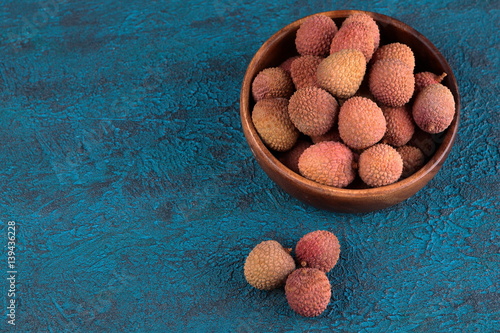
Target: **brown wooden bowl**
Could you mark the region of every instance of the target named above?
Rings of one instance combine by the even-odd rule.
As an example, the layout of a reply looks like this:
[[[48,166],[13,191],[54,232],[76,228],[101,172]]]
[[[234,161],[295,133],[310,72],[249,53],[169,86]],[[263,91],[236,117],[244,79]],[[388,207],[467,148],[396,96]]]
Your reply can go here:
[[[458,131],[460,103],[458,87],[455,77],[449,65],[443,56],[433,44],[421,34],[409,26],[393,18],[373,12],[364,12],[372,17],[378,24],[381,36],[381,45],[394,42],[401,42],[411,47],[414,52],[416,60],[415,72],[424,71],[430,71],[439,74],[445,72],[447,76],[442,83],[450,89],[455,99],[456,107],[455,117],[449,128],[440,136],[439,145],[434,153],[423,167],[413,175],[393,184],[376,188],[356,189],[344,189],[323,185],[307,179],[294,172],[281,163],[265,145],[259,136],[252,122],[251,113],[255,103],[251,93],[251,84],[256,75],[265,68],[278,66],[286,59],[297,54],[294,42],[297,29],[306,18],[298,20],[281,29],[266,41],[257,52],[251,61],[244,77],[240,98],[240,115],[244,134],[251,149],[259,164],[269,177],[288,193],[302,201],[318,208],[334,211],[356,213],[373,211],[392,206],[409,198],[426,185],[436,174],[443,164],[451,149]],[[339,28],[344,19],[350,15],[361,11],[351,10],[340,10],[320,13],[332,18]]]

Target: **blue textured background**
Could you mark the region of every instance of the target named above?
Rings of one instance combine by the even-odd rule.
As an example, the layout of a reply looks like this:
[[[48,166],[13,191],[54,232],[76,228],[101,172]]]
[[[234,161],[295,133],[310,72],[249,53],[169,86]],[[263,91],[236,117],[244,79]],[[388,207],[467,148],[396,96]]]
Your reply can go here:
[[[498,332],[500,327],[499,128],[499,1],[254,1],[240,0],[186,1],[2,0],[0,56],[0,203],[2,259],[0,275],[6,277],[6,229],[9,219],[18,223],[17,259],[18,281],[16,330],[20,332],[319,332],[330,328],[343,332]],[[338,9],[363,9],[390,15],[414,27],[438,47],[454,69],[462,95],[461,124],[457,143],[439,174],[414,197],[389,209],[367,214],[337,214],[309,207],[280,190],[257,165],[242,134],[239,118],[239,93],[246,66],[262,43],[283,26],[312,13]],[[264,239],[275,239],[292,248],[304,233],[323,228],[337,233],[343,249],[340,262],[329,275],[334,293],[326,313],[315,319],[302,318],[289,309],[283,291],[259,292],[246,284],[242,271],[244,260],[251,248]],[[1,283],[2,315],[7,311],[7,282]],[[1,316],[0,330],[12,329]]]

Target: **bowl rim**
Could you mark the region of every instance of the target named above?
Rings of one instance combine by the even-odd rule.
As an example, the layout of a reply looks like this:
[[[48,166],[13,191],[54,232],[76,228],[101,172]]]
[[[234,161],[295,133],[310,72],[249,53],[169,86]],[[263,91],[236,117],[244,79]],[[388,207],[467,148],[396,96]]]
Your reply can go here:
[[[402,189],[414,187],[422,179],[428,178],[424,185],[432,179],[446,159],[458,134],[460,115],[460,98],[458,86],[454,73],[443,55],[426,37],[410,26],[392,17],[374,12],[358,10],[335,10],[312,14],[299,19],[280,29],[264,42],[251,59],[244,76],[240,96],[240,116],[245,137],[253,154],[257,157],[265,160],[267,166],[288,180],[300,184],[310,190],[322,195],[347,198],[374,197],[385,195],[389,192],[398,191]],[[334,19],[344,19],[353,13],[364,13],[369,15],[379,24],[383,23],[393,25],[414,35],[417,39],[438,56],[440,64],[445,70],[447,77],[447,86],[451,91],[455,100],[455,113],[453,121],[445,131],[444,138],[426,164],[410,176],[385,186],[359,189],[339,188],[321,184],[308,179],[291,170],[279,161],[265,145],[258,134],[251,120],[251,84],[255,70],[258,66],[262,55],[268,48],[284,39],[290,32],[297,29],[304,20],[311,16],[322,14]]]

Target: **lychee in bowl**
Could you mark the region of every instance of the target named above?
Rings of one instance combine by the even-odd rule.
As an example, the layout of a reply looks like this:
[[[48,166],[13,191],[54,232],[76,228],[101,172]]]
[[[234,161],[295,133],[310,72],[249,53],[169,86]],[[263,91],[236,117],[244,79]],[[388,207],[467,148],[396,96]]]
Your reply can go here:
[[[252,83],[257,74],[265,68],[278,66],[287,59],[296,55],[295,40],[296,32],[306,17],[291,23],[274,34],[259,49],[251,61],[244,77],[240,98],[240,114],[244,135],[258,163],[269,177],[285,191],[299,200],[318,208],[339,212],[359,213],[384,209],[406,200],[424,187],[440,170],[451,150],[458,131],[460,104],[460,99],[457,82],[450,66],[438,49],[424,36],[409,26],[393,18],[373,12],[364,12],[372,17],[377,23],[380,29],[381,45],[396,42],[404,43],[413,50],[416,61],[415,73],[419,71],[428,71],[448,74],[441,83],[450,89],[455,100],[455,114],[451,125],[443,132],[433,136],[426,148],[428,157],[425,164],[413,175],[389,185],[373,188],[356,188],[356,182],[349,188],[338,188],[320,184],[308,179],[293,171],[280,162],[277,153],[268,149],[260,137],[252,121],[252,110],[255,103],[252,96]],[[361,12],[353,10],[341,10],[320,13],[333,19],[339,28],[343,20],[352,14]]]

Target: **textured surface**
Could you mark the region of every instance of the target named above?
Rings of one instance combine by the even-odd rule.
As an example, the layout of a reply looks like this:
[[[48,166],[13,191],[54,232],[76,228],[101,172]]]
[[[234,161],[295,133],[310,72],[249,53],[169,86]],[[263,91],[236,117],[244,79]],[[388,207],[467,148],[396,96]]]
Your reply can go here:
[[[500,325],[499,145],[499,6],[497,1],[312,1],[138,1],[4,0],[1,13],[0,110],[0,197],[1,235],[6,235],[8,220],[17,221],[17,332],[319,332],[329,328],[344,332],[494,332]],[[392,16],[414,27],[438,47],[455,71],[462,96],[462,115],[458,140],[443,168],[426,187],[410,199],[391,208],[367,214],[335,214],[304,205],[283,192],[259,168],[245,142],[239,122],[239,93],[245,68],[261,44],[282,26],[312,13],[349,8],[369,10]],[[288,307],[283,290],[264,292],[248,286],[243,275],[243,261],[253,247],[264,239],[274,239],[291,248],[303,234],[318,229],[332,230],[338,237],[343,250],[337,266],[328,274],[334,293],[326,311],[317,318],[301,318]],[[2,310],[7,308],[7,283],[1,285]],[[0,331],[12,329],[2,317]]]

